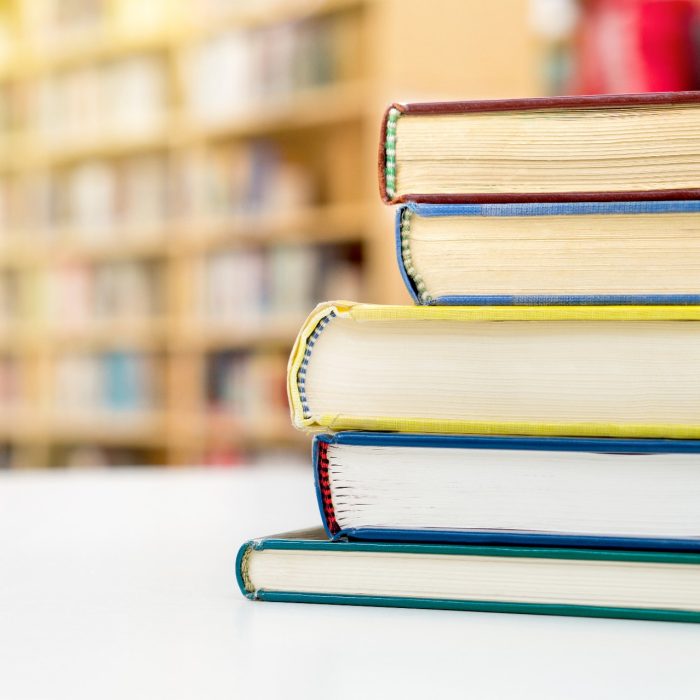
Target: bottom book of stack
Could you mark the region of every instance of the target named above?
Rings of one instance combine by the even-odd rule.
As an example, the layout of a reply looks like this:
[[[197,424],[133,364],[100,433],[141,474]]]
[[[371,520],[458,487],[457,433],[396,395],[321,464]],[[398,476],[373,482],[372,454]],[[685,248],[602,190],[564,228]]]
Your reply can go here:
[[[451,544],[328,541],[324,530],[318,529],[278,535],[251,541],[242,546],[237,557],[237,576],[241,590],[248,598],[266,601],[322,603],[625,618],[694,622],[700,622],[700,554],[685,553],[520,547],[506,547]]]
[[[248,598],[265,601],[399,607],[625,618],[700,623],[700,554],[534,547],[492,547],[475,545],[383,542],[330,542],[321,528],[277,535],[247,542],[239,551],[236,566],[239,587]]]

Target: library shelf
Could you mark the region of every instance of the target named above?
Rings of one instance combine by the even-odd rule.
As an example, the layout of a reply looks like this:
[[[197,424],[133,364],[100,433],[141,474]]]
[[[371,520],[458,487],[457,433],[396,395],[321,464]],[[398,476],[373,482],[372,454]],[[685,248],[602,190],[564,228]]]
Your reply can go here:
[[[167,318],[116,320],[104,319],[100,321],[92,320],[85,324],[67,328],[53,326],[44,332],[43,336],[56,354],[66,351],[77,352],[88,352],[104,350],[116,350],[127,349],[141,352],[163,349],[167,343],[169,327],[171,323]]]
[[[237,245],[254,246],[284,243],[342,243],[362,240],[365,231],[366,209],[363,201],[354,201],[295,208],[272,213],[221,216],[216,218],[166,221],[157,226],[119,227],[103,232],[99,238],[92,240],[83,232],[71,229],[44,231],[6,232],[0,240],[0,268],[33,266],[60,261],[110,261],[188,256],[225,246]]]
[[[273,2],[137,3],[149,21],[140,25],[117,1],[70,4],[71,12],[54,11],[68,0],[6,0],[0,8],[0,31],[14,40],[9,59],[0,64],[0,464],[8,452],[18,452],[22,465],[51,466],[70,462],[64,452],[75,447],[132,450],[141,463],[218,463],[217,447],[252,457],[271,449],[308,450],[308,437],[294,431],[284,410],[283,366],[304,316],[323,298],[354,298],[376,302],[408,302],[392,258],[391,223],[376,194],[376,148],[381,114],[389,100],[405,98],[496,96],[537,92],[523,76],[537,57],[518,43],[526,17],[522,0],[510,0],[497,10],[483,10],[483,4],[433,0],[428,11],[420,0],[277,0]],[[140,414],[107,410],[113,395],[82,406],[80,398],[121,380],[127,384],[144,372],[154,384],[153,408]],[[240,406],[225,392],[242,374],[244,383],[261,381],[261,393],[279,394],[270,410]],[[77,389],[78,413],[56,405],[56,394],[70,388],[83,363],[93,385]],[[133,311],[134,297],[122,293],[128,288],[155,291],[147,314]],[[463,67],[506,55],[509,60],[482,74]],[[72,25],[82,8],[103,8],[83,26]],[[485,18],[502,36],[474,29]],[[217,315],[217,299],[237,296]],[[241,276],[239,288],[226,285],[233,273]],[[238,315],[238,295],[251,313]],[[162,198],[165,204],[156,212],[148,203]],[[236,75],[236,65],[247,65],[245,75]]]
[[[280,23],[292,22],[323,17],[333,13],[356,9],[377,1],[375,0],[316,0],[312,3],[307,0],[289,0],[288,2],[261,4],[251,3],[250,7],[242,6],[216,16],[213,21],[205,21],[195,25],[191,33],[199,37],[218,33],[222,28],[231,29],[252,29],[257,27]]]
[[[229,216],[208,220],[185,222],[176,226],[178,235],[174,236],[173,253],[190,254],[236,244],[251,245],[286,243],[307,243],[342,242],[362,240],[366,218],[365,207],[363,201],[350,201],[260,214]]]
[[[10,414],[0,414],[0,440],[9,441],[21,441],[44,440],[90,442],[112,445],[116,444],[129,445],[163,445],[167,436],[163,429],[165,425],[165,416],[161,414],[143,412],[131,414],[124,412],[104,412],[99,415],[73,415],[69,412],[48,411],[36,412],[25,409],[17,409]]]
[[[156,152],[188,147],[204,142],[233,138],[253,138],[281,132],[291,132],[339,125],[361,118],[367,107],[363,99],[366,90],[362,82],[349,82],[299,90],[295,94],[279,96],[212,123],[200,123],[186,115],[173,116],[150,129],[129,134],[108,131],[101,135],[74,139],[58,138],[43,141],[30,133],[17,133],[0,156],[0,170],[19,172],[68,165],[72,163],[94,159],[116,159],[146,152]]]
[[[236,137],[257,137],[276,132],[291,132],[341,124],[361,117],[366,109],[364,98],[366,89],[363,81],[345,82],[301,89],[291,95],[283,94],[275,98],[270,98],[217,121],[198,123],[184,114],[177,125],[172,127],[173,137],[178,145]]]
[[[101,414],[88,416],[51,413],[46,414],[42,433],[53,441],[61,442],[78,441],[105,445],[152,446],[163,446],[167,440],[166,423],[166,415],[156,412],[132,412],[106,411]]]
[[[209,352],[219,350],[243,350],[253,348],[276,348],[289,351],[303,318],[291,317],[292,318],[260,319],[256,322],[222,325],[202,325],[181,329],[170,337],[175,347],[192,351]]]

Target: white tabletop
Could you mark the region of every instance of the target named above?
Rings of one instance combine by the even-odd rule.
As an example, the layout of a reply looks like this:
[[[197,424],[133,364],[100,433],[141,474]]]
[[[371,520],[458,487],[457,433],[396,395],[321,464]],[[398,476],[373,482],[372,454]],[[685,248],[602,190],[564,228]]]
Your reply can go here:
[[[700,625],[419,610],[388,609],[251,602],[239,595],[234,576],[234,558],[239,544],[251,537],[312,525],[318,521],[309,470],[286,466],[262,469],[161,471],[154,470],[0,473],[0,696],[3,700],[120,699],[319,698],[326,700],[381,697],[560,698],[697,698],[700,693]]]

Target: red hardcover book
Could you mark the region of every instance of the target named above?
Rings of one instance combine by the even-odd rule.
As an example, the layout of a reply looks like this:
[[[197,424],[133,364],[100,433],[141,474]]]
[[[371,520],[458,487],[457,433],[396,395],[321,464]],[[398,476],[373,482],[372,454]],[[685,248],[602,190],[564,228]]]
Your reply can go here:
[[[393,104],[386,112],[382,125],[379,158],[379,175],[382,198],[389,203],[409,201],[443,203],[593,201],[619,201],[700,198],[700,91],[684,92],[556,97],[431,103]]]

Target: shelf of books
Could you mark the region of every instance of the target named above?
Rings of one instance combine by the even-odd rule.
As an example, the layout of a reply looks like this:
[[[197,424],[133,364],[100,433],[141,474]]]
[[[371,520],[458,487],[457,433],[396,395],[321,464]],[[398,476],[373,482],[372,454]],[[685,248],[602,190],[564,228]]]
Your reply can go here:
[[[401,9],[398,3],[379,0],[200,0],[194,3],[171,0],[0,0],[0,415],[0,467],[98,464],[221,464],[238,462],[255,453],[307,447],[289,425],[284,379],[287,356],[297,330],[313,305],[326,298],[394,301],[386,285],[400,288],[374,260],[383,259],[392,242],[387,216],[377,213],[374,162],[383,95],[377,39]]]
[[[0,465],[23,466],[140,463],[234,463],[256,451],[303,448],[288,422],[284,378],[286,357],[298,327],[311,306],[324,297],[363,297],[363,258],[367,229],[362,190],[331,163],[331,149],[346,159],[344,171],[357,172],[365,134],[367,76],[358,58],[369,20],[364,0],[175,3],[168,0],[91,0],[87,2],[13,0],[0,3],[0,377]]]

